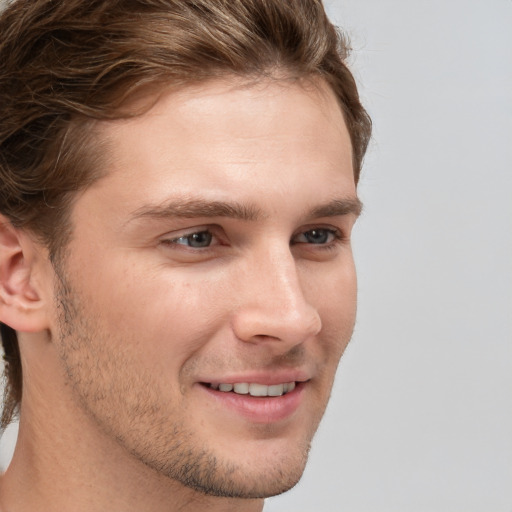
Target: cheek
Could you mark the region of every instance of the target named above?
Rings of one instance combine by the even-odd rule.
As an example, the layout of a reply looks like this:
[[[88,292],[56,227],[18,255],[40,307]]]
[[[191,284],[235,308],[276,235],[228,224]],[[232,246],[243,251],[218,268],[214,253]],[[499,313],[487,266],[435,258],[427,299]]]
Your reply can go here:
[[[321,275],[316,275],[312,272],[306,272],[304,288],[307,300],[316,308],[322,319],[322,325],[324,329],[335,329],[341,331],[352,331],[357,307],[357,282],[355,269],[352,258],[342,264],[337,264],[325,270]]]
[[[185,362],[204,346],[216,331],[220,329],[227,309],[226,298],[232,295],[223,282],[222,275],[212,278],[202,275],[181,274],[169,271],[149,276],[137,276],[131,273],[130,279],[123,282],[108,294],[108,302],[103,302],[103,318],[108,324],[108,331],[116,332],[124,344],[132,345],[132,350],[140,352],[141,365],[145,360],[148,367],[159,368],[163,371],[180,368]],[[134,281],[139,282],[137,286],[132,285]]]
[[[316,345],[316,349],[322,352],[321,357],[325,364],[326,378],[333,378],[339,361],[351,338],[355,323],[357,304],[357,282],[354,265],[351,261],[344,265],[339,265],[326,274],[320,285],[310,287],[309,300],[317,309],[322,321],[322,330],[321,335]]]

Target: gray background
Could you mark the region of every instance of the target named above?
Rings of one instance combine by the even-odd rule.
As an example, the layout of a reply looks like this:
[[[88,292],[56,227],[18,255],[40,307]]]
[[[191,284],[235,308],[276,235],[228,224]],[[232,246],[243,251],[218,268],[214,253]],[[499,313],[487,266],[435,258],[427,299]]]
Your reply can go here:
[[[358,323],[354,337],[342,361],[327,414],[315,439],[308,468],[301,483],[287,494],[268,500],[264,512],[512,512],[512,16],[512,0],[326,0],[329,15],[350,35],[354,52],[351,63],[361,88],[361,95],[375,123],[375,136],[366,161],[359,192],[366,208],[356,230],[354,243],[360,282]],[[0,467],[7,464],[15,435],[14,427],[7,432],[0,446]]]

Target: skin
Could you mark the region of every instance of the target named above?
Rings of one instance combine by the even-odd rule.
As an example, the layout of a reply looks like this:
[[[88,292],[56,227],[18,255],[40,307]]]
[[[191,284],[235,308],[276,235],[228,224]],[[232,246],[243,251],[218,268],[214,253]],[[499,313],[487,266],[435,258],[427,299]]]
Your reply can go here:
[[[261,511],[264,497],[283,492],[295,484],[303,472],[310,443],[327,403],[338,362],[351,336],[356,313],[356,279],[349,236],[358,213],[349,136],[334,94],[323,82],[305,84],[270,81],[248,86],[226,79],[174,91],[164,91],[152,110],[136,119],[99,123],[96,128],[111,152],[106,175],[75,198],[71,213],[73,236],[59,263],[52,267],[45,250],[26,233],[4,225],[2,235],[0,319],[18,330],[24,371],[24,388],[18,444],[12,462],[0,483],[0,503],[4,510],[145,511],[176,510]],[[254,382],[268,384],[300,381],[293,393],[275,398],[258,398],[211,390],[204,383]]]

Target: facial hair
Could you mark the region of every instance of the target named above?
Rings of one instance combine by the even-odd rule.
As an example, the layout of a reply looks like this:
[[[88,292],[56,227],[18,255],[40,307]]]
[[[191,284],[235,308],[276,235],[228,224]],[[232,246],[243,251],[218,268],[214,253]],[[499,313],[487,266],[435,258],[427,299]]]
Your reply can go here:
[[[75,400],[99,431],[117,444],[132,458],[173,481],[202,494],[217,497],[259,499],[283,493],[295,485],[302,475],[307,459],[313,432],[306,437],[302,446],[296,446],[294,455],[279,454],[279,462],[248,474],[246,468],[228,456],[224,457],[199,438],[177,409],[179,405],[162,401],[159,386],[152,373],[140,367],[135,356],[126,350],[116,350],[122,346],[114,333],[105,328],[101,313],[90,309],[91,301],[84,297],[63,270],[64,264],[56,267],[56,296],[59,325],[58,347],[61,360]]]

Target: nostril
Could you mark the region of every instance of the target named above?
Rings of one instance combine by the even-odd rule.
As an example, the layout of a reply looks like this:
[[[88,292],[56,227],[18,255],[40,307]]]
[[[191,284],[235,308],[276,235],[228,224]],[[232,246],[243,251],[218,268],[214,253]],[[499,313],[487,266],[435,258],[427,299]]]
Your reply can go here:
[[[277,342],[287,342],[291,344],[299,344],[315,336],[320,332],[322,324],[319,314],[312,306],[305,304],[298,310],[285,311],[263,305],[258,307],[243,308],[234,313],[232,320],[232,329],[237,338],[242,341],[252,343]]]

